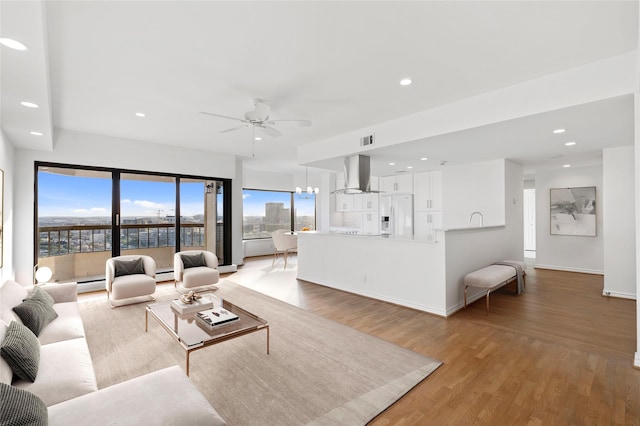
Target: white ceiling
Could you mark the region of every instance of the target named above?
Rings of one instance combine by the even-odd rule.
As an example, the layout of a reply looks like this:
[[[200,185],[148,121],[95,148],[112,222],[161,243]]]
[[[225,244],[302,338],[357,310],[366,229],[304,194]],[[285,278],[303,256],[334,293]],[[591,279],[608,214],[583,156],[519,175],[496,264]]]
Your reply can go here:
[[[0,2],[1,36],[19,39],[29,46],[29,52],[15,52],[1,46],[2,128],[18,148],[52,150],[53,127],[246,156],[245,168],[297,172],[296,147],[549,74],[635,50],[638,42],[638,1],[587,1],[361,2],[181,1],[5,1]],[[483,127],[371,152],[373,166],[381,171],[389,158],[413,158],[429,141],[429,158],[450,162],[508,157],[538,171],[567,161],[584,165],[599,162],[602,147],[633,144],[633,98],[627,96]],[[265,99],[272,107],[271,119],[312,119],[313,127],[280,129],[285,134],[279,138],[265,137],[253,147],[251,129],[228,133],[218,133],[235,125],[233,121],[202,115],[200,110],[240,117],[253,108],[252,98]],[[568,151],[548,131],[558,122],[566,123],[580,143]],[[25,99],[42,105],[34,112],[18,105]],[[412,86],[402,87],[397,83],[405,76],[414,79]],[[30,135],[31,129],[44,132],[43,138]],[[135,112],[145,112],[146,118],[135,117]]]

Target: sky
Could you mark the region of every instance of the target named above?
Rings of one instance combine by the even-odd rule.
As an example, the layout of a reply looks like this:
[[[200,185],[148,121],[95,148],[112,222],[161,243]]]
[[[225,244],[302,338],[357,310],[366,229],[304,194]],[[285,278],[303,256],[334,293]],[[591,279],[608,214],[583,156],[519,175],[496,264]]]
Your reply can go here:
[[[38,216],[43,217],[55,216],[60,217],[82,217],[111,216],[111,178],[82,177],[43,172],[38,173]],[[175,216],[175,187],[174,183],[130,180],[121,181],[121,217],[163,216]],[[265,216],[265,202],[283,202],[285,208],[290,208],[290,192],[243,190],[244,216]],[[182,182],[181,187],[181,216],[189,216],[204,213],[204,182]],[[313,195],[310,199],[304,199],[296,194],[293,199],[298,216],[314,216],[315,202]],[[221,202],[218,207],[221,216]]]
[[[243,216],[265,216],[265,204],[268,202],[280,202],[284,203],[284,208],[290,208],[291,192],[286,192],[251,190],[244,189],[243,192]],[[294,194],[294,201],[296,212],[298,216],[313,216],[315,211],[315,200],[313,196],[308,199],[301,198],[296,194]]]
[[[79,217],[111,216],[111,178],[81,177],[41,172],[38,176],[38,213],[40,217],[52,216]],[[127,180],[121,180],[121,217],[161,216],[175,216],[175,184],[167,182],[158,182]],[[181,216],[189,216],[204,213],[204,182],[182,182],[181,187]]]

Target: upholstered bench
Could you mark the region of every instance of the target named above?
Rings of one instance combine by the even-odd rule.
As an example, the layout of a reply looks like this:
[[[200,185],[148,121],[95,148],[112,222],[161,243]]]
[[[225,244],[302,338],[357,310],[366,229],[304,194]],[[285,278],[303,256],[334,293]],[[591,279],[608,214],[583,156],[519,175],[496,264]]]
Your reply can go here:
[[[486,313],[488,316],[489,310],[489,296],[491,292],[513,281],[517,281],[516,289],[516,293],[520,294],[523,290],[526,284],[525,279],[525,263],[520,261],[507,260],[493,264],[470,273],[465,276],[464,281],[464,307],[467,308],[467,291],[468,287],[473,287],[486,289]]]

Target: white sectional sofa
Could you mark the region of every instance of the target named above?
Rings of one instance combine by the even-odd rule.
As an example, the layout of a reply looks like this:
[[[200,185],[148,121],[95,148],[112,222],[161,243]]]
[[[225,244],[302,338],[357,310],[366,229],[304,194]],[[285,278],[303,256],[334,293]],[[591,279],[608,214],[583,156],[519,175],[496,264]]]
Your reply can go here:
[[[40,344],[40,356],[37,375],[33,382],[16,377],[5,360],[0,356],[0,383],[24,390],[36,396],[46,405],[49,425],[109,424],[130,425],[146,424],[183,425],[195,424],[224,425],[224,421],[179,367],[170,367],[104,389],[98,390],[89,350],[77,302],[76,283],[64,284],[52,284],[40,287],[53,297],[55,302],[52,306],[57,314],[56,318],[43,328],[37,338]],[[24,287],[14,281],[6,281],[0,285],[0,342],[2,342],[12,321],[22,323],[20,317],[13,311],[13,307],[20,305],[28,295],[31,287]],[[1,412],[0,416],[6,416],[7,412]]]

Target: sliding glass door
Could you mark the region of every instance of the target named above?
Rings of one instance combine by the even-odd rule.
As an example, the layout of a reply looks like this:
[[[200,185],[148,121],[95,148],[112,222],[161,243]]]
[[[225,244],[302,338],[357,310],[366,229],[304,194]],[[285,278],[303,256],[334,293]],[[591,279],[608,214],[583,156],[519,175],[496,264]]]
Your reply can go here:
[[[47,266],[54,272],[51,281],[62,282],[66,281],[89,282],[104,279],[105,263],[112,256],[132,254],[147,254],[155,259],[158,272],[170,272],[173,268],[173,256],[177,251],[193,249],[208,250],[216,253],[222,266],[231,260],[230,221],[224,219],[231,216],[230,208],[224,202],[226,191],[230,189],[230,180],[74,166],[56,164],[36,163],[36,185],[34,270]]]

